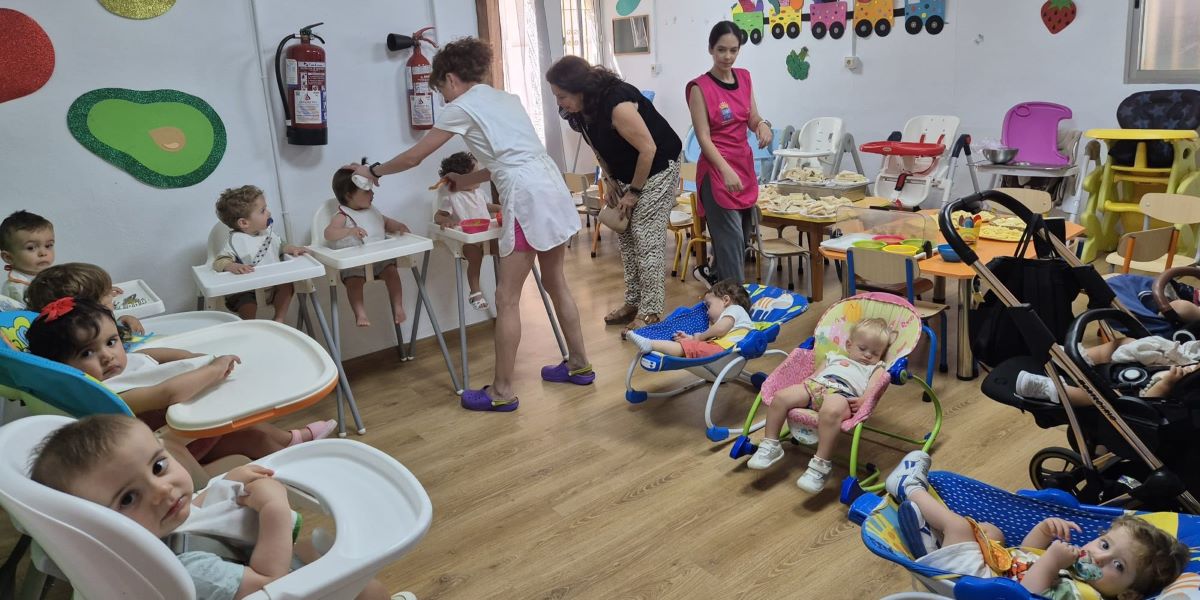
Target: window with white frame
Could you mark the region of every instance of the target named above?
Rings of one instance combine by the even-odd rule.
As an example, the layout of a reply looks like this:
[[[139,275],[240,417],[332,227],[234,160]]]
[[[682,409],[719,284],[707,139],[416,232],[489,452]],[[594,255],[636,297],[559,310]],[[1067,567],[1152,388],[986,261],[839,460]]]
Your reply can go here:
[[[1200,29],[1200,3],[1193,0],[1131,0],[1128,25],[1125,83],[1200,83],[1200,36],[1195,35]]]
[[[599,64],[603,62],[600,50],[600,44],[598,32],[597,0],[562,0],[561,5],[564,54],[580,56],[592,64]]]

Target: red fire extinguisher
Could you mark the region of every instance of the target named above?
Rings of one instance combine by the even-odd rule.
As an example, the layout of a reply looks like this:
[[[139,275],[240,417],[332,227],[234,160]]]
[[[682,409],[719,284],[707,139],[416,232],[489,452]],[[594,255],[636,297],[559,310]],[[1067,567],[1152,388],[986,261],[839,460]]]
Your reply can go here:
[[[430,62],[422,53],[421,42],[426,42],[436,48],[438,43],[423,34],[435,28],[426,26],[412,35],[413,49],[412,55],[406,64],[405,77],[411,127],[416,130],[428,130],[432,128],[434,123],[434,97],[430,82],[432,67]]]
[[[326,145],[328,129],[326,106],[326,57],[324,49],[311,41],[315,38],[324,44],[325,40],[311,30],[324,23],[316,23],[302,28],[298,34],[291,34],[280,41],[275,56],[275,73],[285,115],[286,134],[288,143],[295,145]],[[291,39],[299,39],[300,43],[287,48],[283,69],[286,74],[286,81],[281,69],[280,57],[285,44]]]

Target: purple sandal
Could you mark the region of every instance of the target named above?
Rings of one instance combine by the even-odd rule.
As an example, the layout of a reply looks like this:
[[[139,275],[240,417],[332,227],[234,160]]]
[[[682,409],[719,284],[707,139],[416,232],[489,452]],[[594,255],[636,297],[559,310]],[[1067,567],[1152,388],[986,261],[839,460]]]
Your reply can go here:
[[[517,397],[512,398],[510,401],[499,403],[492,398],[489,391],[490,385],[477,390],[465,390],[462,395],[460,403],[462,407],[468,410],[477,411],[509,412],[517,410],[519,405],[519,401]]]
[[[542,379],[548,382],[563,383],[570,383],[578,385],[588,385],[594,382],[596,375],[590,364],[580,369],[572,370],[569,368],[567,362],[564,361],[556,365],[544,366],[541,371],[541,375]]]

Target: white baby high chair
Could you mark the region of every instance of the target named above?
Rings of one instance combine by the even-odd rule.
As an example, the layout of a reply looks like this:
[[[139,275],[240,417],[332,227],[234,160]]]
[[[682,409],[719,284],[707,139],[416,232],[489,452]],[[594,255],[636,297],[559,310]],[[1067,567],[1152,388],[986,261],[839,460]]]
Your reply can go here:
[[[785,170],[796,167],[811,167],[819,170],[827,177],[832,177],[840,171],[844,154],[849,152],[859,174],[863,170],[852,136],[846,132],[843,119],[835,117],[821,117],[808,120],[799,130],[794,132],[789,140],[785,140],[781,149],[774,151],[777,158],[773,178],[777,178]]]
[[[957,116],[935,115],[923,115],[910,118],[902,131],[893,132],[887,141],[868,142],[859,147],[862,152],[883,155],[883,162],[875,181],[874,195],[891,200],[895,205],[906,208],[915,208],[922,204],[934,189],[940,190],[943,204],[949,200],[952,189],[955,166],[959,152],[965,152],[970,166],[970,137],[958,134],[960,120]],[[975,191],[979,190],[973,169],[971,175]]]
[[[430,499],[421,484],[404,466],[377,449],[351,440],[324,439],[285,449],[255,462],[273,469],[280,482],[315,499],[335,521],[336,537],[330,550],[319,559],[271,583],[247,598],[256,600],[311,599],[341,600],[354,597],[382,569],[410,550],[428,529],[433,514]],[[0,506],[41,548],[80,596],[89,600],[128,599],[195,599],[195,586],[182,565],[165,543],[125,516],[106,507],[45,487],[29,479],[28,471],[33,451],[50,433],[73,420],[68,417],[43,415],[22,419],[0,428]]]

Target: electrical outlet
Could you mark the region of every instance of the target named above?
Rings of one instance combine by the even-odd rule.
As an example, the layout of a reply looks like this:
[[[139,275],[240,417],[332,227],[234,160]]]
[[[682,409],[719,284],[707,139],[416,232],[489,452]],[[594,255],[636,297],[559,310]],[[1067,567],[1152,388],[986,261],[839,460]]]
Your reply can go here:
[[[853,71],[861,68],[861,60],[856,56],[846,56],[844,59],[844,67],[849,70]]]
[[[658,63],[651,64],[651,71],[652,75],[657,76],[662,74],[662,64]]]

